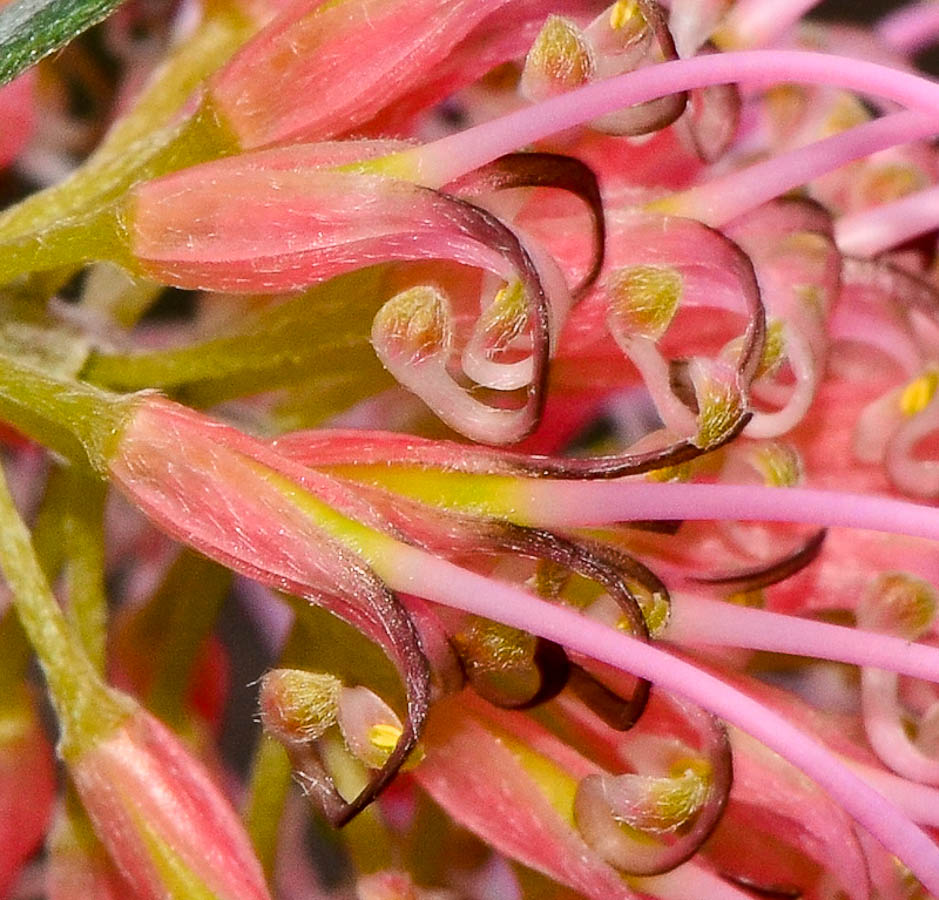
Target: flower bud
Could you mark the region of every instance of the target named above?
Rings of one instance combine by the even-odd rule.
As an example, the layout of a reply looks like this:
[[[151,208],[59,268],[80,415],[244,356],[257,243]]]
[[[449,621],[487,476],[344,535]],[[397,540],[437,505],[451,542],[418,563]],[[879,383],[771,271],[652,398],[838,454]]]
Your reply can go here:
[[[262,677],[259,694],[260,716],[265,730],[283,743],[288,745],[308,743],[320,737],[330,727],[335,724],[339,706],[339,699],[343,686],[340,680],[329,674],[293,669],[277,669],[268,672]]]
[[[520,84],[521,91],[529,100],[540,100],[580,86],[590,81],[594,73],[594,64],[590,47],[581,30],[576,24],[561,16],[552,15],[548,18],[526,57]]]
[[[99,838],[137,896],[159,900],[170,898],[234,900],[270,900],[263,873],[237,815],[203,767],[184,748],[179,739],[149,713],[139,708],[122,722],[117,729],[90,746],[84,745],[67,760],[74,784]]]

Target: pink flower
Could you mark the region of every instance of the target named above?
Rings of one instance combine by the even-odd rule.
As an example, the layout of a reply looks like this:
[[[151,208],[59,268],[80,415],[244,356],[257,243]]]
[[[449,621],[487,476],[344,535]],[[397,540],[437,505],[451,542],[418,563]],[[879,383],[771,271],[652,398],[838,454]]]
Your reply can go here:
[[[812,0],[629,0],[308,2],[245,6],[246,22],[210,10],[114,133],[138,135],[122,155],[93,159],[74,180],[13,210],[0,221],[0,281],[11,285],[0,315],[0,418],[68,461],[81,497],[19,464],[13,478],[23,504],[41,495],[36,554],[11,502],[0,493],[5,524],[0,556],[63,729],[62,752],[101,846],[60,815],[47,871],[52,891],[266,898],[265,873],[294,872],[274,887],[286,895],[317,892],[295,820],[279,839],[291,778],[333,826],[353,861],[346,888],[364,898],[442,900],[461,895],[740,898],[751,893],[867,900],[939,892],[939,649],[936,644],[939,381],[936,269],[939,87],[916,72],[906,55],[939,27],[925,3],[864,32],[801,21]],[[236,680],[257,679],[263,738],[254,755],[243,830],[218,787],[154,715],[212,742],[226,686],[220,651],[196,664],[229,583],[226,568],[263,586],[235,580],[234,594],[261,626],[266,672],[243,673],[230,650]],[[119,542],[92,497],[87,462],[149,520]],[[74,635],[103,648],[110,621],[110,669],[152,704],[147,713],[104,686]],[[129,599],[155,577],[154,528],[189,548],[141,608]],[[164,285],[185,290],[193,312],[175,320],[142,319]],[[73,306],[48,301],[57,279],[89,262]],[[111,617],[104,588],[129,606]]]
[[[183,748],[178,738],[142,709],[127,719],[115,732],[67,761],[75,788],[104,846],[138,897],[205,896],[259,900],[270,897],[262,873],[238,817],[200,764]]]

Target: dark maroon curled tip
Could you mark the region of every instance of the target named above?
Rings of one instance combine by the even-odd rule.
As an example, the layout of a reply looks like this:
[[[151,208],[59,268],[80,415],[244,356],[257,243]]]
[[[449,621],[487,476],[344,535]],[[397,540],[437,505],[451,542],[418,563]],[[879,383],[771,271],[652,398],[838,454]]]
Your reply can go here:
[[[396,745],[382,767],[373,773],[359,794],[349,802],[344,799],[320,759],[316,748],[313,744],[287,748],[297,778],[306,794],[320,809],[328,821],[335,827],[343,826],[373,802],[391,782],[419,741],[429,711],[431,695],[430,667],[413,621],[395,594],[371,571],[362,566],[357,586],[356,604],[363,605],[363,595],[369,596],[367,607],[370,615],[380,622],[386,635],[385,649],[395,664],[403,680],[407,707],[402,730]],[[343,619],[341,602],[330,608]]]
[[[678,828],[660,833],[644,832],[640,838],[633,838],[616,815],[615,808],[624,801],[629,805],[630,786],[623,781],[636,776],[590,775],[581,782],[575,799],[574,814],[579,829],[589,844],[609,862],[627,874],[649,876],[670,871],[693,856],[712,833],[726,806],[733,780],[732,754],[725,726],[708,712],[669,695],[669,701],[684,721],[684,730],[690,730],[694,736],[694,753],[700,753],[708,768],[705,793],[692,817]]]
[[[518,152],[505,155],[447,185],[446,190],[461,196],[477,196],[485,192],[519,188],[537,187],[554,188],[571,193],[585,203],[591,216],[593,239],[593,250],[588,270],[578,284],[571,288],[572,297],[579,299],[597,279],[602,268],[605,253],[606,231],[603,203],[596,175],[590,167],[576,158],[558,154],[542,152]]]
[[[691,576],[690,580],[698,583],[719,586],[729,586],[743,591],[755,590],[777,584],[805,568],[815,560],[821,551],[827,532],[825,528],[816,531],[801,543],[798,547],[781,557],[765,563],[732,571],[701,576]]]
[[[550,318],[549,303],[537,269],[528,253],[515,233],[495,216],[479,206],[448,194],[437,192],[441,198],[447,200],[447,216],[454,225],[473,239],[499,253],[509,261],[518,274],[528,300],[533,362],[532,377],[526,388],[527,395],[525,425],[515,437],[520,440],[536,428],[540,422],[543,411],[546,393],[550,352]]]

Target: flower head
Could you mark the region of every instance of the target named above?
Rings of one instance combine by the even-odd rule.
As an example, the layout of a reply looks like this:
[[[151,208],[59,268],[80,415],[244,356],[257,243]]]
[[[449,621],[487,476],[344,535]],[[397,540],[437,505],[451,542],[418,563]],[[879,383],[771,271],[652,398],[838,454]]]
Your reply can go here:
[[[114,59],[86,83],[57,56],[0,91],[0,101],[44,119],[47,84],[78,79],[93,108],[139,97],[76,175],[0,215],[0,419],[26,436],[4,442],[17,501],[34,524],[32,542],[10,499],[0,490],[0,559],[23,630],[0,623],[3,686],[27,699],[29,648],[39,656],[72,785],[56,813],[46,873],[50,894],[128,892],[147,897],[268,897],[319,892],[295,795],[340,831],[347,888],[361,897],[436,900],[457,896],[742,897],[745,893],[866,900],[939,893],[936,801],[939,782],[939,650],[935,649],[939,334],[936,277],[937,90],[906,58],[939,24],[927,3],[863,32],[800,21],[811,3],[746,0],[227,2],[181,9],[173,29],[130,8],[106,30]],[[44,829],[54,787],[30,704],[0,753],[8,786],[35,770],[32,818],[0,856],[0,882],[12,879]],[[215,755],[229,684],[256,683],[261,729],[249,774],[215,782]],[[44,133],[24,149],[18,126],[0,160],[37,179],[65,159],[66,139]],[[212,634],[228,593],[257,628],[260,663]],[[10,14],[0,10],[0,62],[16,58]],[[84,266],[75,304],[52,298]],[[33,41],[60,46],[38,10]],[[141,26],[155,32],[146,52],[127,52]],[[188,306],[185,315],[161,319],[157,298]],[[106,671],[138,699],[104,683]]]

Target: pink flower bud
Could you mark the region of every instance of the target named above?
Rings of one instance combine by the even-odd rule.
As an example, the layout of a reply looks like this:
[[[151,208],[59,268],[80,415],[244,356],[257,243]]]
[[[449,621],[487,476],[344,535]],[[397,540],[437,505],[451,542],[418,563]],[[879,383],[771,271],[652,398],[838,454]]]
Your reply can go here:
[[[209,99],[245,148],[330,137],[354,130],[384,111],[409,92],[430,86],[434,95],[473,79],[483,72],[472,65],[452,68],[449,57],[485,22],[503,8],[515,5],[507,0],[380,0],[368,3],[323,3],[311,12],[309,3],[294,3],[251,42],[210,82]],[[494,57],[485,53],[487,65],[494,66],[523,47],[517,39],[504,47],[500,27],[490,27],[483,35],[502,52]],[[546,15],[545,4],[528,2],[535,14]],[[354,80],[336,76],[349,71],[356,72]],[[441,68],[448,77],[440,86]],[[473,43],[477,56],[483,49]]]
[[[68,761],[74,784],[98,835],[128,883],[141,898],[208,897],[230,900],[270,900],[263,873],[238,817],[209,775],[166,727],[142,709],[128,718],[117,730],[89,750]]]
[[[367,564],[368,554],[380,557],[394,551],[394,545],[377,530],[382,523],[377,511],[341,482],[299,466],[252,437],[171,402],[151,396],[142,400],[124,431],[110,463],[111,474],[124,493],[163,528],[211,558],[260,581],[310,599],[335,613],[384,649],[401,674],[407,695],[407,718],[398,744],[364,791],[351,804],[342,803],[334,819],[342,822],[366,805],[392,777],[414,747],[430,701],[430,672],[417,630],[407,610]]]

